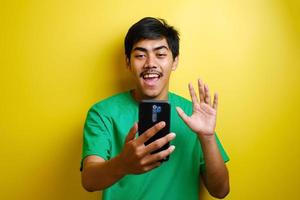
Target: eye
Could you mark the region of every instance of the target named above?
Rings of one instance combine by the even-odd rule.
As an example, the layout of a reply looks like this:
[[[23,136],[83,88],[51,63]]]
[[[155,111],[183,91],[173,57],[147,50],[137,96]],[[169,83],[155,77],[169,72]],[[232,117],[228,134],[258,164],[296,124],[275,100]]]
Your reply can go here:
[[[162,58],[166,57],[168,55],[164,53],[157,53],[157,55],[156,53],[157,57]]]
[[[144,58],[146,56],[143,54],[137,54],[133,57],[138,58]]]

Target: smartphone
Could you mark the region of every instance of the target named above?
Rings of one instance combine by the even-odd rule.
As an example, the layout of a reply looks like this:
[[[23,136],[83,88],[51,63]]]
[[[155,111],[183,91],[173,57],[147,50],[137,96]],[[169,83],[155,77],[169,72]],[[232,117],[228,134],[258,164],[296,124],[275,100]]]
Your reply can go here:
[[[158,132],[144,143],[147,145],[160,138],[170,133],[170,105],[168,101],[150,100],[144,100],[140,102],[139,107],[139,112],[138,131],[139,135],[143,134],[143,133],[156,124],[162,121],[166,123],[165,127]],[[152,154],[159,152],[166,149],[170,146],[169,142],[162,147],[152,152]],[[160,161],[166,161],[169,159],[169,155],[164,159]]]

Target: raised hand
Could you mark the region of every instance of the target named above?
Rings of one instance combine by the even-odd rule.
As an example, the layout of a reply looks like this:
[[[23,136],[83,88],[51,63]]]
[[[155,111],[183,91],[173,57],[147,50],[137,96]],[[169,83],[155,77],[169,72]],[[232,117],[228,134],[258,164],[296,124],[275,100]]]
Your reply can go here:
[[[217,108],[218,102],[218,96],[216,92],[214,95],[213,105],[211,102],[211,99],[208,86],[207,85],[203,83],[201,79],[198,79],[198,86],[199,92],[200,102],[199,102],[194,89],[192,85],[190,83],[189,86],[189,90],[193,105],[193,112],[191,116],[187,116],[185,112],[179,107],[176,107],[178,113],[183,120],[198,136],[200,138],[204,136],[213,136],[215,131],[216,123]]]

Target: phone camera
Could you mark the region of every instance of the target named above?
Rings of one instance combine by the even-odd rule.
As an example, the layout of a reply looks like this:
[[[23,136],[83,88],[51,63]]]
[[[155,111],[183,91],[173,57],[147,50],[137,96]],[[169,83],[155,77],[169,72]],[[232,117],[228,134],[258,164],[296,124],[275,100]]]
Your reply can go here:
[[[152,109],[153,107],[153,113],[160,113],[161,111],[161,106],[153,105]]]
[[[157,113],[160,113],[161,111],[161,106],[157,106]]]

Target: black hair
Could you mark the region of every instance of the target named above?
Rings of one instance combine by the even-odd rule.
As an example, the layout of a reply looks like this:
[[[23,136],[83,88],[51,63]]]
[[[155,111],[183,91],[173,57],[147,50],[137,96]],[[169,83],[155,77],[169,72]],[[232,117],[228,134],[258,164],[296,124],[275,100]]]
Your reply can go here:
[[[164,19],[149,17],[145,17],[133,25],[131,26],[126,35],[124,43],[125,43],[125,53],[126,57],[130,60],[130,57],[131,51],[134,45],[135,44],[141,40],[146,39],[160,39],[165,38],[172,53],[173,59],[175,59],[179,54],[179,34],[177,30],[173,27],[168,25]]]

